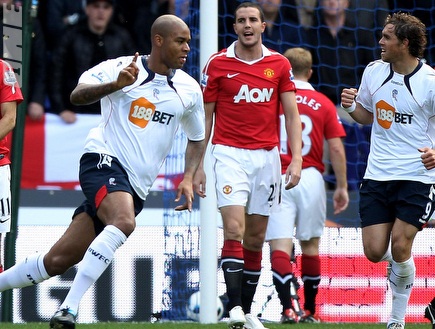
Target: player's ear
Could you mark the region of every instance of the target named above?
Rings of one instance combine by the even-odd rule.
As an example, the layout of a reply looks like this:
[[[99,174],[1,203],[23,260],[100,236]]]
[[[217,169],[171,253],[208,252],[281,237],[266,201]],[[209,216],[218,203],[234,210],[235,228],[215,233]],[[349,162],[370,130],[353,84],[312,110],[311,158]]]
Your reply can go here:
[[[157,34],[155,34],[153,38],[154,38],[154,44],[159,47],[162,45],[164,39],[161,35]]]

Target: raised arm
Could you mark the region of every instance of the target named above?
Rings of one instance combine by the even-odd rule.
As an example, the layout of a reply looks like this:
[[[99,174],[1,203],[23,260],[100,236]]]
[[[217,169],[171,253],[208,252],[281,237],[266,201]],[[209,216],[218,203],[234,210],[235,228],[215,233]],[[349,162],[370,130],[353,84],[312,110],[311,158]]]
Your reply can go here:
[[[133,84],[136,80],[139,72],[136,62],[139,55],[138,53],[135,53],[134,57],[132,62],[120,72],[116,81],[100,84],[78,84],[72,92],[70,96],[71,103],[75,105],[85,105],[97,102],[102,98],[112,93],[121,89],[126,86]]]
[[[341,95],[341,107],[357,122],[361,124],[365,125],[373,123],[373,114],[365,109],[360,103],[354,102],[357,95],[357,89],[353,88],[343,88]]]

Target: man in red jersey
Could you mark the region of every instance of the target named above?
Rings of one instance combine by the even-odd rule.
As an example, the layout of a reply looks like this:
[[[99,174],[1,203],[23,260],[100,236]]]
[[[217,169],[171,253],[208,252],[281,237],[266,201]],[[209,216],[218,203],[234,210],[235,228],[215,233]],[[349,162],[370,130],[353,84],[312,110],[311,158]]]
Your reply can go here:
[[[10,64],[0,59],[1,80],[0,83],[0,101],[1,105],[0,114],[0,257],[2,257],[1,248],[1,235],[10,231],[11,221],[11,193],[10,184],[11,178],[10,163],[10,151],[7,145],[7,139],[10,132],[14,129],[16,121],[16,114],[17,106],[23,99],[22,93],[19,87],[14,71]],[[0,259],[0,273],[4,270]]]
[[[316,298],[321,276],[321,271],[319,252],[319,244],[326,218],[326,197],[325,184],[322,175],[324,171],[323,155],[324,139],[328,142],[329,155],[336,179],[336,187],[333,197],[334,214],[336,214],[346,209],[349,201],[347,187],[345,150],[341,138],[345,136],[345,131],[337,115],[336,107],[325,95],[314,90],[312,86],[308,81],[312,73],[312,57],[310,51],[300,48],[290,48],[284,54],[292,65],[297,91],[296,99],[302,123],[302,136],[303,145],[302,149],[303,163],[300,183],[297,188],[287,191],[282,189],[282,198],[281,211],[270,215],[266,236],[271,248],[271,263],[273,275],[273,281],[283,308],[281,323],[310,322],[320,322],[320,318],[316,314]],[[293,244],[292,240],[294,235],[299,241],[302,250],[301,263],[301,274],[304,285],[304,313],[299,319],[292,308],[290,290],[293,274],[291,259]],[[281,132],[281,156],[283,179],[285,178],[286,166],[292,161],[292,153],[288,146],[287,135]]]
[[[279,203],[281,190],[278,128],[280,101],[283,105],[286,131],[289,137],[290,147],[294,156],[286,171],[285,185],[288,190],[299,183],[302,162],[301,149],[301,123],[296,105],[295,86],[292,80],[291,66],[286,58],[280,54],[268,49],[262,45],[262,34],[266,26],[263,13],[258,4],[246,2],[239,5],[235,11],[234,29],[239,38],[229,47],[211,56],[203,71],[201,82],[204,94],[206,117],[206,142],[210,139],[214,119],[214,132],[212,140],[212,156],[218,207],[222,216],[224,229],[224,242],[221,255],[221,264],[224,275],[228,297],[229,327],[255,329],[264,327],[257,317],[251,314],[251,305],[261,272],[262,249],[269,215]],[[200,182],[205,183],[202,167],[197,172],[195,180],[197,192]]]

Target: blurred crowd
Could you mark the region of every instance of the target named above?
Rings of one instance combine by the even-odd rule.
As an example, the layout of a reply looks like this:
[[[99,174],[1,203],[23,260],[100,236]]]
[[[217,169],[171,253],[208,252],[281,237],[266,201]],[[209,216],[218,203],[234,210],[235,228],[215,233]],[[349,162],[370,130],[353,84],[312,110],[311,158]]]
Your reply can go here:
[[[155,18],[164,13],[172,13],[184,19],[191,28],[192,34],[198,33],[199,25],[198,11],[200,0],[39,0],[37,17],[33,19],[29,88],[27,113],[32,120],[40,120],[46,112],[58,114],[67,124],[75,122],[77,113],[99,114],[100,110],[98,103],[85,106],[75,106],[69,102],[69,96],[82,72],[103,60],[124,55],[131,55],[137,51],[141,54],[148,54],[150,50],[150,27]],[[258,0],[264,11],[267,26],[263,37],[264,45],[282,53],[290,47],[301,46],[312,52],[314,73],[310,82],[320,91],[326,94],[337,105],[342,86],[357,86],[363,69],[370,61],[379,58],[378,42],[385,18],[390,12],[401,11],[410,12],[420,18],[428,28],[428,45],[433,45],[435,40],[435,0]],[[236,37],[232,28],[234,10],[241,0],[219,0],[219,49],[228,46]],[[191,55],[195,72],[201,71],[195,57],[197,42],[193,34]],[[433,46],[425,52],[425,59],[430,65],[435,66],[435,50]],[[0,0],[3,4],[20,6],[23,2],[16,0]],[[191,69],[191,64],[186,66],[186,70]]]

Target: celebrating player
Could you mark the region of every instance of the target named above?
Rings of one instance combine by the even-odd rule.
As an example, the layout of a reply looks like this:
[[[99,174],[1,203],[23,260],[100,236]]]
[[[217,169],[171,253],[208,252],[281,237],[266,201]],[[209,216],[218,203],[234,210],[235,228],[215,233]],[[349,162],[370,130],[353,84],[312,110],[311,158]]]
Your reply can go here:
[[[360,124],[372,124],[371,141],[367,167],[360,190],[360,210],[363,246],[366,257],[373,262],[387,261],[391,264],[389,278],[392,295],[392,311],[387,325],[387,329],[403,329],[405,325],[405,315],[415,276],[415,266],[411,251],[415,236],[429,221],[434,210],[435,152],[433,145],[435,138],[434,122],[435,110],[435,70],[421,61],[426,44],[426,26],[417,18],[407,13],[396,13],[387,17],[379,44],[381,48],[381,60],[370,63],[365,69],[359,90],[352,88],[344,88],[341,95],[342,107]]]
[[[81,261],[77,274],[66,298],[50,321],[50,328],[74,328],[80,300],[91,285],[100,277],[112,260],[115,252],[135,229],[135,218],[143,208],[144,202],[165,158],[170,150],[177,130],[180,124],[187,136],[184,177],[178,186],[176,202],[184,195],[185,203],[176,207],[176,210],[191,210],[194,196],[192,180],[204,150],[204,113],[202,93],[198,83],[181,69],[189,53],[190,31],[185,22],[173,15],[164,15],[156,19],[151,28],[152,48],[150,56],[128,56],[106,61],[84,72],[71,95],[72,103],[87,104],[101,100],[102,123],[90,131],[80,163],[80,183],[87,200],[75,210],[71,224],[61,239],[45,254],[32,255],[0,275],[0,290],[23,287],[38,283],[52,276],[64,273],[69,267]]]

